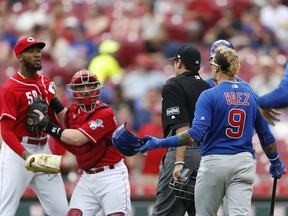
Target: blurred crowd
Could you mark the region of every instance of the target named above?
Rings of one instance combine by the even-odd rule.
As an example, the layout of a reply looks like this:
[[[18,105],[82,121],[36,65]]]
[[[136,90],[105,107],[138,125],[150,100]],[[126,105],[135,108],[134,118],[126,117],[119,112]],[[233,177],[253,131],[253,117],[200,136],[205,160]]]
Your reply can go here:
[[[71,96],[67,93],[65,86],[70,80],[73,74],[80,69],[87,68],[98,76],[105,84],[100,98],[115,109],[119,125],[126,121],[130,131],[139,136],[149,134],[159,137],[163,137],[161,122],[161,88],[167,79],[173,76],[173,64],[167,60],[174,55],[177,47],[185,43],[193,43],[200,49],[202,56],[200,75],[205,79],[210,75],[209,58],[209,49],[213,41],[220,39],[225,39],[231,42],[238,53],[241,63],[240,77],[251,84],[255,91],[260,95],[267,93],[278,85],[283,74],[285,64],[288,58],[288,0],[107,0],[1,0],[0,5],[0,87],[14,73],[18,70],[13,48],[18,39],[24,36],[32,36],[47,44],[43,50],[42,73],[56,82],[58,96],[62,103],[67,106],[71,103]],[[149,152],[147,157],[139,155],[125,159],[130,170],[131,180],[139,180],[157,182],[159,163],[166,150],[161,149]],[[53,153],[65,155],[63,169],[68,179],[72,180],[76,177],[70,173],[78,169],[72,156],[51,139],[50,143]],[[283,136],[283,130],[287,132],[288,127],[279,126],[274,135],[288,143],[287,137]],[[280,125],[287,124],[287,114],[284,109]]]

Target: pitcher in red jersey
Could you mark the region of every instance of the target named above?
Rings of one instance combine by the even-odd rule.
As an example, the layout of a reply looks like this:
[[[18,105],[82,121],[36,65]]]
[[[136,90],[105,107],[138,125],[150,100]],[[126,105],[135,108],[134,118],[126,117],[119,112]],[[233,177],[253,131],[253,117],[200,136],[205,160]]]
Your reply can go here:
[[[66,110],[55,96],[51,81],[47,78],[37,73],[42,68],[41,61],[42,57],[41,50],[45,47],[45,43],[36,41],[33,37],[25,37],[17,42],[14,48],[15,53],[20,65],[20,70],[8,79],[0,91],[0,113],[1,133],[3,140],[0,152],[0,216],[15,216],[21,197],[29,184],[38,197],[43,207],[46,214],[52,216],[66,215],[68,211],[68,204],[64,184],[60,175],[52,179],[50,175],[45,174],[29,172],[24,168],[25,160],[30,154],[39,153],[44,153],[51,154],[47,140],[47,133],[43,132],[36,134],[29,131],[25,128],[26,116],[29,105],[33,103],[39,97],[48,104],[48,115],[51,120],[58,122],[56,115],[59,119],[63,119]]]

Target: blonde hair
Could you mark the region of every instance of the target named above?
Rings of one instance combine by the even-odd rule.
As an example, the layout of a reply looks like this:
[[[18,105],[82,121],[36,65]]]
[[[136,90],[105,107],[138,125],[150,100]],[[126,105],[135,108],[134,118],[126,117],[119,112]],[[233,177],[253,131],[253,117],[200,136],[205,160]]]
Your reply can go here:
[[[227,47],[225,46],[218,46],[215,51],[215,55],[213,59],[214,62],[219,65],[223,73],[224,73],[230,76],[234,76],[238,74],[240,69],[240,64],[238,56],[235,50]]]

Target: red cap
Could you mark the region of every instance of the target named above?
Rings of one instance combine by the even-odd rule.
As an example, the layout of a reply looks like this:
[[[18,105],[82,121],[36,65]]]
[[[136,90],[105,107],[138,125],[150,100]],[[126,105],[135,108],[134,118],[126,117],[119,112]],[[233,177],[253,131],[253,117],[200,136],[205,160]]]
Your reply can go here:
[[[36,41],[33,37],[26,37],[18,41],[14,48],[15,55],[17,56],[22,53],[25,49],[33,45],[37,44],[41,49],[45,47],[45,43],[44,42],[40,42]]]

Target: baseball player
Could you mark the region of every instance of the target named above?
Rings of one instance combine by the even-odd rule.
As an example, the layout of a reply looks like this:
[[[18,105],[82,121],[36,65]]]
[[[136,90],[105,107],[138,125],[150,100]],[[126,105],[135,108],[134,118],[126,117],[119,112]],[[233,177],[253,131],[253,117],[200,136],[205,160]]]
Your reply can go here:
[[[53,178],[46,174],[35,174],[26,170],[24,165],[26,159],[30,154],[37,153],[44,153],[51,154],[47,141],[47,133],[41,132],[36,134],[29,131],[25,128],[26,114],[30,104],[39,98],[43,99],[49,106],[48,114],[51,119],[56,121],[55,111],[61,119],[64,115],[65,109],[61,104],[56,97],[49,79],[36,73],[42,69],[41,62],[41,50],[46,44],[42,42],[37,42],[33,37],[25,37],[17,42],[14,48],[15,53],[20,65],[20,70],[8,79],[0,91],[0,112],[1,134],[3,139],[0,154],[0,216],[15,216],[21,197],[29,184],[35,192],[47,215],[55,216],[66,215],[68,211],[68,204],[63,181],[60,174]]]
[[[288,71],[285,79],[285,75],[282,80],[282,84],[272,93],[274,94],[268,94],[265,96],[258,99],[258,101],[262,104],[258,107],[260,108],[260,112],[265,119],[269,124],[274,125],[274,121],[279,121],[278,117],[276,116],[282,114],[273,108],[282,108],[286,106],[288,106],[288,103],[286,103],[288,96],[288,94],[283,94],[283,87],[287,85],[288,85]],[[215,49],[219,46],[221,45],[234,49],[233,45],[228,41],[222,39],[216,41],[212,43],[209,54],[209,59],[210,63],[212,61],[214,56],[215,56]],[[211,87],[213,87],[217,84],[217,80],[213,80],[212,77],[208,77],[205,81],[209,83]],[[241,79],[237,76],[235,76],[236,81],[241,82],[245,85],[247,85],[247,87],[252,88],[249,83]],[[211,65],[211,69],[212,69],[212,65],[210,64]],[[288,68],[286,68],[287,72]],[[280,95],[281,97],[278,96]]]
[[[65,117],[65,124],[67,129],[62,128],[54,123],[46,119],[42,113],[36,110],[39,116],[40,121],[48,121],[44,131],[63,142],[62,145],[68,150],[76,156],[79,168],[83,170],[81,177],[77,185],[72,194],[68,216],[91,216],[103,209],[105,216],[126,216],[131,215],[131,211],[130,190],[127,167],[124,163],[123,156],[115,148],[112,144],[112,135],[117,126],[115,115],[112,108],[98,100],[100,93],[100,89],[103,85],[96,76],[87,70],[80,70],[72,78],[71,83],[67,85],[67,89],[72,92],[75,102],[69,107]]]
[[[273,125],[274,125],[274,120],[279,121],[279,119],[274,115],[279,115],[280,113],[273,109],[275,109],[284,108],[288,106],[288,94],[287,90],[288,84],[288,62],[286,65],[285,72],[278,87],[271,92],[264,95],[258,98],[258,102],[261,114],[265,118],[267,122]]]
[[[221,46],[225,46],[229,48],[234,49],[233,45],[228,41],[227,40],[219,39],[221,40],[214,41],[211,46],[210,48],[209,55],[209,61],[211,62],[213,58],[215,55],[215,51],[217,47]],[[213,79],[214,78],[210,77],[205,80],[211,87],[215,87],[213,86],[217,85],[217,80],[213,80]],[[250,86],[247,82],[241,79],[237,76],[235,76],[236,81],[244,83],[246,85]],[[211,63],[210,66],[212,67]]]
[[[270,172],[273,178],[281,178],[285,168],[279,156],[274,137],[264,119],[262,118],[258,109],[257,98],[252,89],[241,83],[236,81],[235,77],[239,71],[240,65],[237,54],[233,49],[222,46],[216,48],[216,53],[211,62],[213,66],[212,73],[212,78],[217,80],[218,85],[203,92],[200,96],[196,104],[195,116],[191,128],[181,134],[164,139],[158,139],[147,135],[148,142],[137,150],[143,153],[148,150],[163,147],[176,147],[186,145],[190,145],[202,141],[201,150],[201,160],[196,181],[195,196],[196,216],[215,216],[224,196],[227,197],[229,216],[244,215],[250,215],[252,191],[256,173],[256,164],[254,158],[255,151],[252,144],[252,138],[255,130],[259,134],[261,146],[271,163],[270,168]]]
[[[199,72],[201,65],[201,55],[198,49],[192,45],[184,45],[179,47],[174,57],[171,59],[174,63],[175,77],[167,80],[162,90],[162,122],[164,135],[167,137],[180,133],[190,128],[194,117],[195,105],[198,98],[201,92],[209,88],[209,85],[200,77]],[[195,209],[194,202],[176,198],[173,190],[168,186],[173,175],[176,181],[177,180],[184,166],[193,171],[198,168],[200,161],[200,145],[195,144],[194,146],[175,148],[169,148],[165,156],[162,160],[160,166],[160,174],[157,189],[157,195],[156,202],[153,208],[152,216],[184,216],[186,212],[191,216],[195,216]]]

